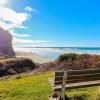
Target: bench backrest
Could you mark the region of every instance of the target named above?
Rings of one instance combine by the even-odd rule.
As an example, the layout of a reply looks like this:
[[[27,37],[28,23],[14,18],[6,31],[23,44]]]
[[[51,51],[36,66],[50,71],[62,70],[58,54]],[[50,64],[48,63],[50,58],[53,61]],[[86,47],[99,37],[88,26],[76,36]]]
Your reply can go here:
[[[67,73],[67,82],[65,83],[71,83],[84,82],[89,81],[100,80],[100,69],[89,69],[85,70],[68,70]],[[61,85],[63,81],[64,71],[55,71],[54,85]]]

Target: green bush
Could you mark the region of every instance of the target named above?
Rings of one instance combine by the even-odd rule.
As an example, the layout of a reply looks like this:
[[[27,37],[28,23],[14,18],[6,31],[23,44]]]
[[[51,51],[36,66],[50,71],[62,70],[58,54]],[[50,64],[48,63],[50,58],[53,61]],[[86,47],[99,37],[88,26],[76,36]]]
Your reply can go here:
[[[64,54],[59,56],[58,61],[62,61],[60,62],[67,61],[73,61],[79,59],[88,59],[92,57],[92,55],[86,54],[80,54],[71,53],[67,54]]]
[[[88,54],[80,54],[79,56],[78,54],[78,59],[82,59],[89,58],[92,56]]]
[[[77,59],[77,54],[71,53],[67,54],[64,54],[59,56],[58,61],[62,61],[60,62],[67,61],[75,61],[73,60]]]

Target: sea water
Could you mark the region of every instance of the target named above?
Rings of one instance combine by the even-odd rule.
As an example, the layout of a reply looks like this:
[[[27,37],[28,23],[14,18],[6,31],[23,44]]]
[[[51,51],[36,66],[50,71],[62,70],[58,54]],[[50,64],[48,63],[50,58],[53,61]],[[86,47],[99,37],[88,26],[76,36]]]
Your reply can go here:
[[[84,54],[95,54],[100,55],[100,48],[96,48],[92,47],[91,48],[87,47],[46,47],[44,48],[33,48],[33,52],[39,54],[41,56],[52,59],[56,59],[60,56],[58,55],[70,53]]]
[[[85,54],[95,54],[100,55],[100,47],[29,47],[25,48],[26,47],[18,49],[21,50],[21,49],[27,51],[28,52],[32,52],[37,54],[43,57],[52,59],[56,59],[60,56],[58,55],[70,53]]]

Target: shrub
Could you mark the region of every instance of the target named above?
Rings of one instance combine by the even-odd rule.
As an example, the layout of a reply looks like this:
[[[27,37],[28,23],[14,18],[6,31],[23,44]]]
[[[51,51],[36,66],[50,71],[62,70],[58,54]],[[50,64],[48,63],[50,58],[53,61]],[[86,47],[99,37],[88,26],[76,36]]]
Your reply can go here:
[[[68,54],[64,54],[59,56],[59,57],[56,61],[48,63],[43,64],[41,65],[41,69],[43,69],[43,71],[54,70],[61,70],[67,68],[70,70],[76,70],[89,69],[93,69],[100,68],[100,55],[96,55],[84,54],[78,54],[70,53]]]
[[[62,62],[65,61],[75,61],[73,60],[77,59],[77,54],[71,53],[67,54],[64,54],[59,56],[58,61]]]
[[[79,56],[78,54],[78,59],[83,59],[90,58],[92,56],[88,54],[80,54]]]

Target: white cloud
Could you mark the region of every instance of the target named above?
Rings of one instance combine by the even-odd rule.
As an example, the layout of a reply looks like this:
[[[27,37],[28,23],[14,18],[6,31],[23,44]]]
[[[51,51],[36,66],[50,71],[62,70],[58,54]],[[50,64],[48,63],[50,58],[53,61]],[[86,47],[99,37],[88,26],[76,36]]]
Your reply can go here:
[[[13,9],[2,6],[0,6],[0,27],[4,28],[2,29],[10,30],[8,31],[12,34],[13,38],[13,45],[14,47],[23,46],[33,46],[31,47],[38,46],[42,46],[48,43],[48,41],[40,40],[33,40],[32,41],[31,36],[30,34],[20,33],[22,34],[16,33],[15,28],[27,28],[24,26],[24,22],[28,20],[30,17],[31,16],[29,12],[33,11],[37,11],[36,9],[32,9],[32,8],[28,6],[25,8],[25,12],[20,12],[22,13],[17,12],[14,10]]]
[[[33,40],[28,39],[16,38],[14,36],[13,41],[13,43],[16,44],[28,44],[33,43]]]
[[[21,34],[15,33],[15,31],[14,30],[10,30],[10,34],[11,32],[12,36],[17,37],[31,37],[31,35],[29,34]]]
[[[25,28],[23,25],[24,22],[30,18],[30,14],[29,14],[25,12],[21,13],[18,13],[12,9],[4,7],[0,7],[0,27],[3,27],[5,29],[20,28]]]
[[[35,44],[48,43],[48,41],[40,40],[34,40],[22,38],[18,38],[14,37],[13,40],[13,44],[19,45],[26,44]]]
[[[31,35],[27,34],[19,34],[16,33],[12,34],[13,36],[22,37],[31,37]]]
[[[4,6],[7,2],[7,0],[0,0],[0,6]]]
[[[33,9],[29,6],[28,6],[24,9],[29,12],[34,11],[36,10],[34,9]]]

